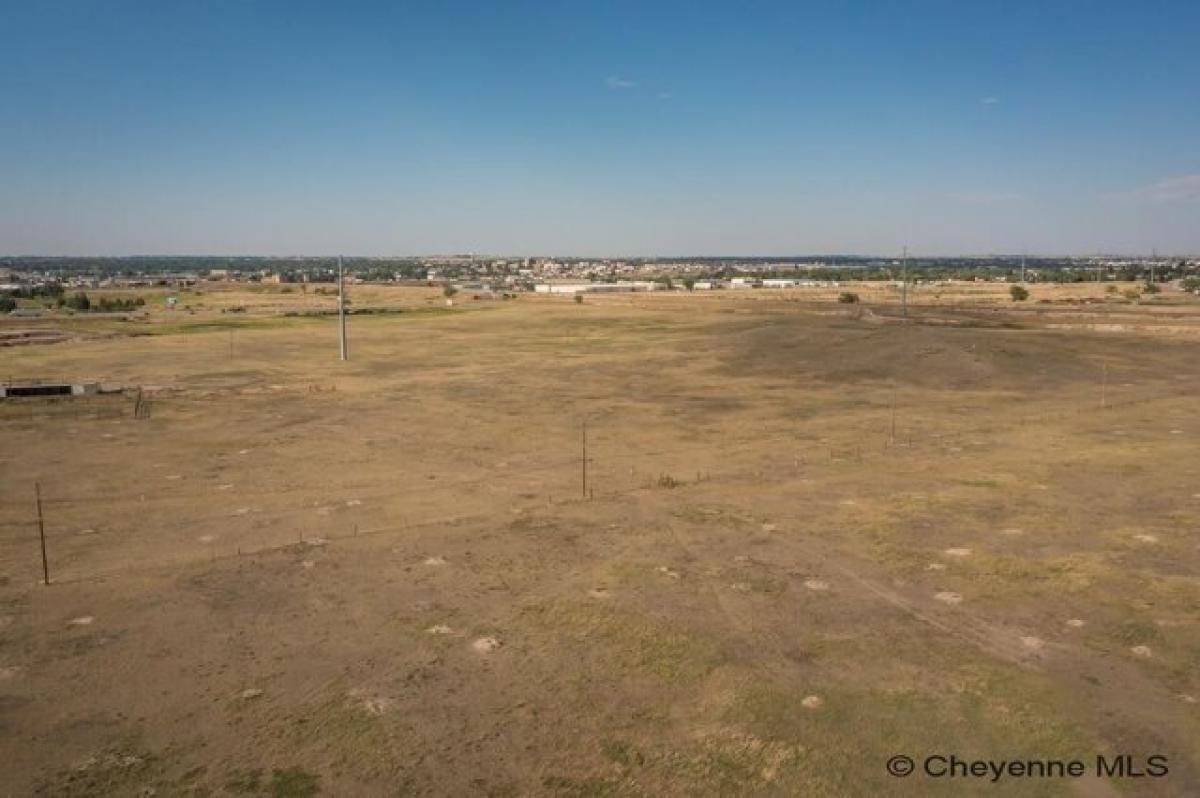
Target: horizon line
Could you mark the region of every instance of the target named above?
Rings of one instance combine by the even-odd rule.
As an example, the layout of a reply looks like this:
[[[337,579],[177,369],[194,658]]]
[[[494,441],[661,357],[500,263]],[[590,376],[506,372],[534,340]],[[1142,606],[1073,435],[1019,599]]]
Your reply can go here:
[[[206,258],[249,259],[324,259],[335,260],[340,257],[348,259],[441,259],[452,258],[491,259],[520,259],[529,258],[550,259],[647,260],[668,259],[672,260],[755,259],[801,260],[825,258],[864,259],[900,259],[906,256],[901,250],[890,254],[845,252],[766,254],[739,253],[735,254],[619,254],[615,255],[558,253],[442,252],[392,254],[375,254],[235,253],[206,253],[42,254],[36,253],[0,254],[0,261],[23,258],[53,260],[88,258],[111,260]],[[1098,251],[1081,253],[1059,252],[1017,252],[922,254],[908,247],[907,259],[973,259],[1006,258],[1020,259],[1120,257],[1161,259],[1180,258],[1192,259],[1200,256],[1192,252],[1165,253],[1161,252]]]

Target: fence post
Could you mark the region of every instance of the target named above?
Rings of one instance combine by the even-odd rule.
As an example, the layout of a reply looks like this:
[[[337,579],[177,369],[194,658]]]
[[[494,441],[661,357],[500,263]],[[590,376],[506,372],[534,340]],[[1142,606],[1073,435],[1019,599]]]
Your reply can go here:
[[[43,566],[44,584],[49,586],[50,582],[45,536],[44,519],[42,505],[40,494],[40,483],[35,482],[35,496],[37,509],[41,552]]]
[[[588,499],[587,466],[588,461],[587,448],[587,423],[586,418],[582,422],[582,455],[581,459],[582,475],[582,495],[584,499]]]

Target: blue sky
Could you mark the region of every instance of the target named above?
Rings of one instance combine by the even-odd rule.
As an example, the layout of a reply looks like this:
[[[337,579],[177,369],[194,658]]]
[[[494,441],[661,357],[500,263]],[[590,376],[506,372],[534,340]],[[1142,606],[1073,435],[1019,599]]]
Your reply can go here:
[[[0,0],[0,252],[12,254],[399,254],[445,252],[580,254],[895,253],[903,246],[926,254],[1200,251],[1200,2],[976,1],[945,2],[333,2]]]

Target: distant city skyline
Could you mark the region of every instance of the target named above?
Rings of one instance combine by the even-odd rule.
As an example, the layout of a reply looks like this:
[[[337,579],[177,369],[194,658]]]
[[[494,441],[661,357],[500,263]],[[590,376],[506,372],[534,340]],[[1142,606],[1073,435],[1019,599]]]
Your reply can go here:
[[[610,257],[897,255],[905,245],[915,256],[1200,254],[1200,69],[1193,50],[1200,31],[1200,4],[1187,2],[755,3],[672,2],[399,4],[382,2],[121,2],[0,0],[0,92],[7,112],[0,128],[0,253],[11,255],[298,255],[411,256],[460,253]]]

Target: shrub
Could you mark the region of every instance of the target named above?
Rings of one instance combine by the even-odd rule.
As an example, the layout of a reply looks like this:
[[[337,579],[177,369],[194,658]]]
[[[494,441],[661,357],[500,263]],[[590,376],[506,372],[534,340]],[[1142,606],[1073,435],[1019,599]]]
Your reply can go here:
[[[0,296],[0,312],[7,313],[17,308],[16,300],[10,296],[4,295],[6,296]]]
[[[583,304],[583,297],[581,293],[577,293],[573,296],[575,304]]]
[[[454,297],[458,293],[458,289],[452,285],[446,284],[443,288],[443,295],[447,298]]]
[[[139,298],[118,298],[102,297],[91,305],[91,310],[102,312],[113,312],[131,310],[141,305],[144,305],[144,301]]]
[[[1029,296],[1028,290],[1022,286],[1018,285],[1014,285],[1010,287],[1010,295],[1013,301],[1025,301]]]
[[[1156,283],[1146,283],[1143,288],[1143,292],[1149,294],[1158,294],[1161,290]]]
[[[842,292],[838,298],[838,303],[849,304],[854,304],[859,302],[859,296],[853,292]]]

